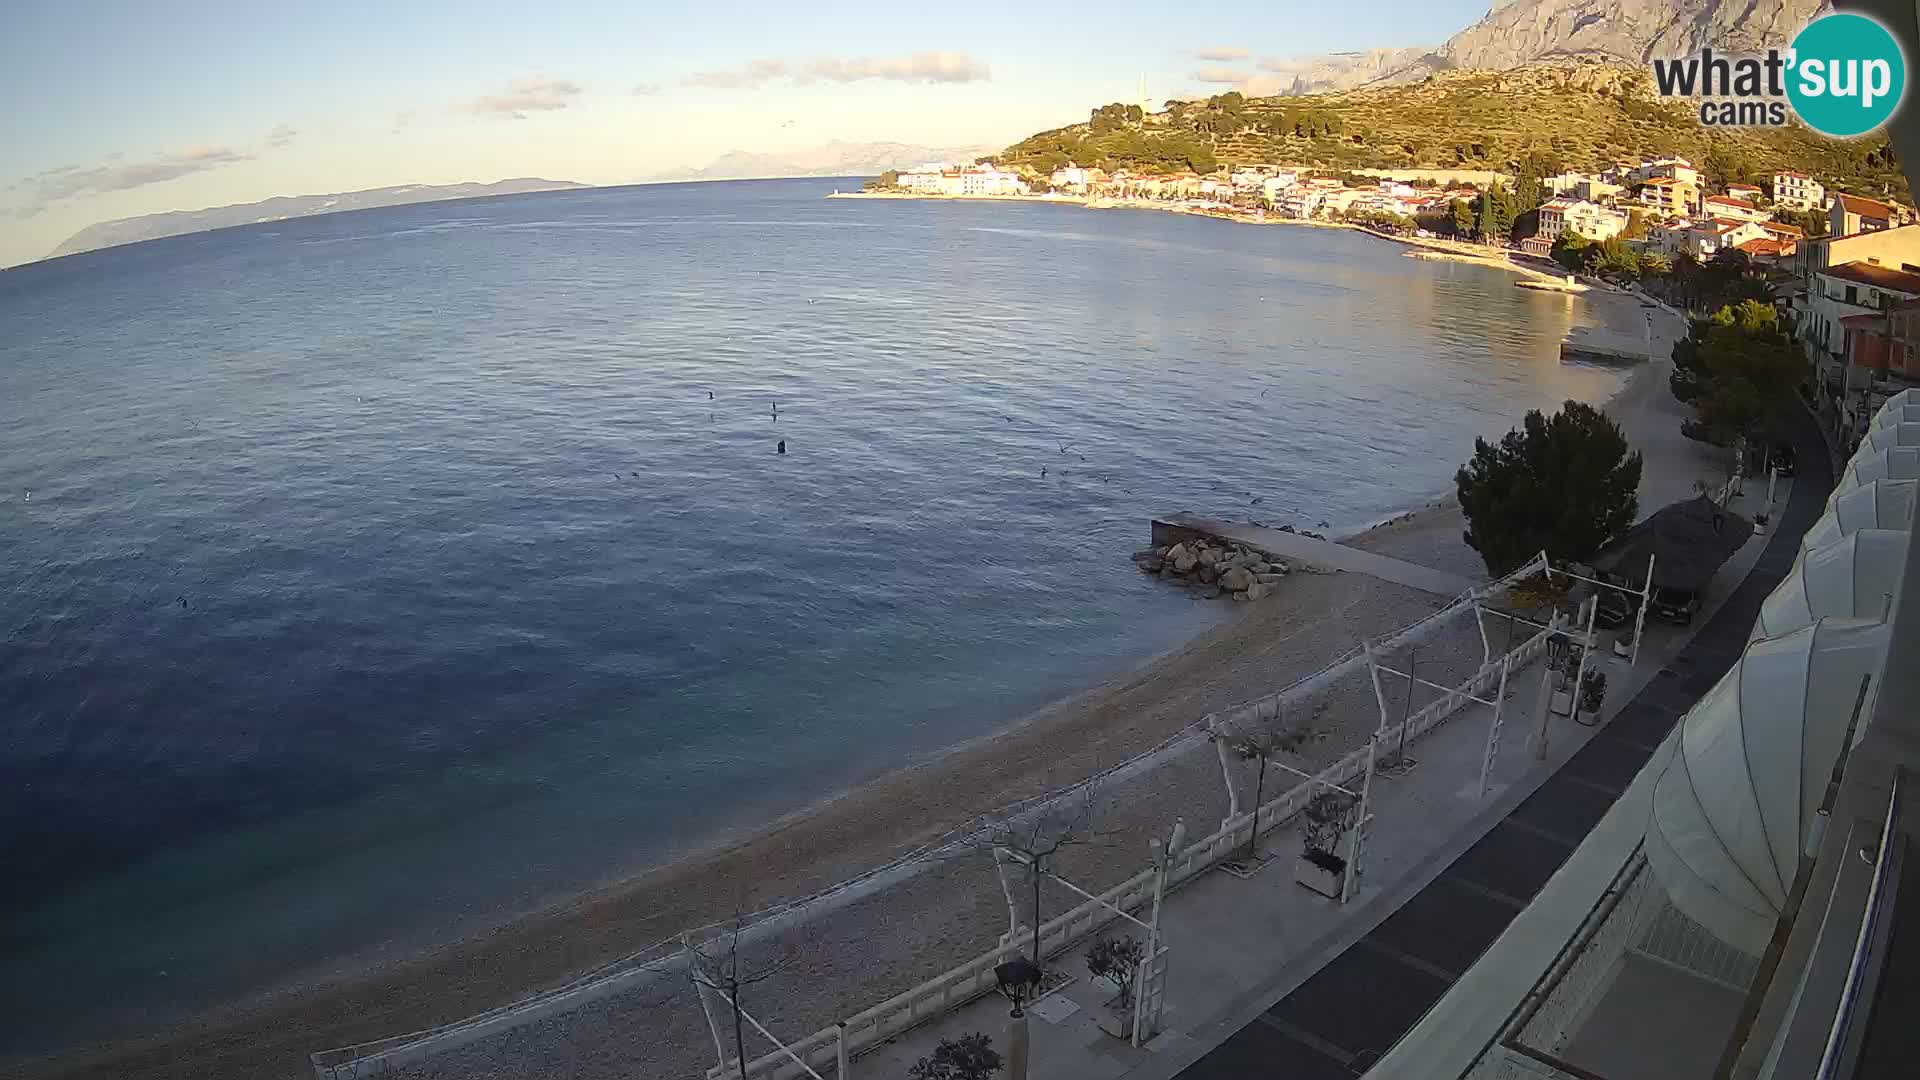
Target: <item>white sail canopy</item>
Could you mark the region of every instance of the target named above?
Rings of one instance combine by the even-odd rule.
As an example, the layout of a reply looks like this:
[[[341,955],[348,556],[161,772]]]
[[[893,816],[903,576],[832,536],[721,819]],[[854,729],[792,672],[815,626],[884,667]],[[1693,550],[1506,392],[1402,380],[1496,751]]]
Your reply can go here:
[[[1888,422],[1869,431],[1854,456],[1858,459],[1862,454],[1875,453],[1893,447],[1920,447],[1920,422],[1901,422]]]
[[[1863,529],[1804,553],[1783,581],[1763,603],[1749,640],[1779,637],[1810,626],[1825,616],[1884,620],[1902,577],[1910,533],[1896,530]]]
[[[1876,451],[1863,447],[1843,469],[1829,502],[1829,506],[1841,495],[1872,481],[1882,479],[1920,479],[1920,447],[1893,447]]]
[[[1677,747],[1656,785],[1645,847],[1651,870],[1675,906],[1726,943],[1756,956],[1765,948],[1788,894],[1852,717],[1862,678],[1877,673],[1885,652],[1889,627],[1882,623],[1829,618],[1786,636],[1749,644],[1741,660],[1681,720]],[[1871,691],[1860,715],[1872,714]]]
[[[1920,389],[1910,388],[1891,395],[1876,413],[1872,425],[1877,428],[1890,417],[1899,414],[1908,409],[1920,409]]]
[[[1891,401],[1876,414],[1871,423],[1871,427],[1876,430],[1880,428],[1896,424],[1920,422],[1920,401],[1910,401],[1900,405]]]
[[[1880,479],[1860,486],[1832,498],[1825,512],[1803,536],[1801,554],[1823,546],[1861,529],[1911,529],[1915,504],[1920,497],[1920,481]]]

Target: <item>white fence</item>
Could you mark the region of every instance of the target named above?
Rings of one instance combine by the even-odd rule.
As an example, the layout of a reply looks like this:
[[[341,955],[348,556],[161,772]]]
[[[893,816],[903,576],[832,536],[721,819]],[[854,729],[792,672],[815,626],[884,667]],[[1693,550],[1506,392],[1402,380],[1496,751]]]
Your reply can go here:
[[[850,1056],[897,1037],[912,1028],[995,990],[994,966],[1023,953],[1026,942],[1010,934],[1010,940],[898,996],[788,1045],[794,1054],[821,1072],[833,1066],[843,1037]],[[1194,878],[1244,848],[1251,838],[1256,815],[1263,835],[1294,817],[1327,784],[1349,785],[1365,771],[1368,747],[1363,746],[1253,811],[1232,818],[1212,834],[1189,843],[1169,862],[1168,890]],[[1066,951],[1118,917],[1107,905],[1134,912],[1151,903],[1154,873],[1150,867],[1090,900],[1042,924],[1040,950],[1047,957]],[[1468,693],[1485,695],[1498,686],[1501,664],[1486,663],[1471,679],[1414,713],[1404,723],[1408,741],[1419,738],[1469,703]],[[789,1055],[777,1050],[749,1063],[747,1076],[788,1080],[805,1074]],[[1512,652],[1514,668],[1522,667],[1543,652],[1548,634],[1542,630]],[[1398,741],[1403,726],[1395,723],[1382,731],[1385,740]],[[740,1075],[731,1068],[708,1073],[715,1079]],[[1267,698],[1241,709],[1258,709]]]
[[[679,970],[682,935],[674,935],[554,988],[447,1025],[312,1054],[311,1060],[317,1080],[351,1080],[384,1074],[497,1033],[631,989],[648,977],[669,977]],[[788,1045],[814,1069],[832,1068],[844,1038],[850,1055],[893,1038],[911,1028],[996,989],[993,968],[1019,951],[1004,943],[904,993]],[[1150,749],[1077,784],[1015,803],[1001,811],[1008,816],[1066,798],[1106,779],[1135,771],[1207,737],[1215,720],[1239,726],[1276,717],[1286,701],[1317,692],[1366,661],[1364,644],[1278,692],[1200,719]],[[1240,850],[1251,838],[1256,818],[1263,834],[1294,817],[1325,784],[1346,785],[1364,773],[1368,746],[1362,746],[1254,811],[1231,818],[1215,833],[1191,842],[1169,864],[1169,889],[1179,885]],[[719,923],[688,932],[696,940],[743,925],[754,930],[801,915],[817,904],[877,887],[971,838],[976,830],[963,828],[876,868],[811,895],[770,907],[736,922]],[[1042,925],[1041,949],[1046,956],[1062,952],[1117,917],[1102,902],[1133,912],[1150,901],[1152,870],[1144,871]],[[1467,681],[1381,733],[1387,740],[1416,739],[1471,702],[1468,695],[1486,696],[1499,686],[1501,663],[1495,656]],[[1373,645],[1383,651],[1420,638],[1445,622],[1475,610],[1480,597],[1537,573],[1546,562],[1542,554],[1497,582],[1478,588]],[[749,1063],[748,1076],[786,1078],[804,1074],[791,1058],[778,1050]],[[1513,670],[1524,666],[1544,651],[1549,634],[1542,630],[1511,650]]]

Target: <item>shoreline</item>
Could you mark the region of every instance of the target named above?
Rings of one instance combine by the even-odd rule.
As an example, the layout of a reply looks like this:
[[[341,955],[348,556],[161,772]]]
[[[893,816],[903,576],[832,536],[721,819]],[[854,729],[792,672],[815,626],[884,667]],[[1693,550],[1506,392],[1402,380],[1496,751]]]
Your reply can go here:
[[[784,896],[807,895],[925,842],[985,810],[1077,779],[1156,742],[1210,710],[1280,686],[1358,640],[1349,634],[1373,632],[1367,619],[1395,626],[1430,600],[1407,598],[1358,575],[1304,574],[1293,577],[1274,599],[1252,606],[1184,643],[1013,720],[1007,726],[889,770],[861,784],[831,793],[769,822],[723,834],[686,855],[479,933],[367,971],[228,1005],[183,1023],[178,1031],[17,1063],[29,1075],[253,1077],[304,1071],[306,1053],[455,1021],[557,983],[689,926],[704,925],[731,907],[751,910]],[[1336,538],[1363,547],[1406,547],[1398,556],[1418,562],[1478,557],[1460,541],[1461,521],[1450,495],[1397,511]],[[1607,403],[1620,401],[1654,370],[1647,364],[1616,388]]]
[[[1395,235],[1356,223],[1275,217],[1255,217],[1242,213],[1220,212],[1140,199],[1117,200],[1071,195],[945,195],[890,191],[880,192],[833,192],[824,197],[832,199],[975,202],[1014,202],[1045,205],[1077,205],[1088,210],[1140,210],[1209,218],[1252,226],[1288,226],[1334,229],[1358,232],[1414,249],[1409,256],[1467,263],[1512,272],[1533,280],[1553,283],[1564,287],[1564,276],[1514,262],[1496,249],[1452,240]]]

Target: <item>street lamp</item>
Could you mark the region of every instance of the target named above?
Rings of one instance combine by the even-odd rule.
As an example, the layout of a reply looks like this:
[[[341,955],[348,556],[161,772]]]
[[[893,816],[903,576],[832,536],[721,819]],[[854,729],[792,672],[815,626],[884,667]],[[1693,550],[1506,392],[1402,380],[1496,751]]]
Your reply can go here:
[[[1028,1024],[1022,1006],[1038,997],[1043,970],[1035,963],[1023,956],[995,966],[995,975],[999,990],[1012,1004],[1009,1021],[1008,1056],[1008,1080],[1027,1080],[1028,1066]]]

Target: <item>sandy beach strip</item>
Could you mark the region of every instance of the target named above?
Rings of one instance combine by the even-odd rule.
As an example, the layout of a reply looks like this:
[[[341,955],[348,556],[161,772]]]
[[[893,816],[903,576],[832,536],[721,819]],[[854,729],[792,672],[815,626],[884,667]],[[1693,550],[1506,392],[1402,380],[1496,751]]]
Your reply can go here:
[[[1441,606],[1438,598],[1358,575],[1296,573],[1267,601],[1239,606],[1234,618],[1170,653],[1033,714],[998,733],[893,772],[690,857],[386,968],[222,1010],[166,1033],[18,1066],[23,1076],[248,1078],[306,1076],[311,1052],[452,1022],[550,987],[682,930],[810,893],[911,850],[996,807],[1076,781],[1159,743],[1207,713],[1278,689],[1326,664],[1364,638],[1404,626]],[[1008,917],[989,859],[976,855],[929,864],[903,882],[835,909],[783,944],[806,958],[757,992],[759,1018],[794,1037],[899,992],[991,945]],[[422,1076],[695,1076],[712,1062],[712,1044],[685,983],[668,979],[472,1045],[408,1074]],[[1209,752],[1182,756],[1102,793],[1102,842],[1074,849],[1066,870],[1094,887],[1118,881],[1139,868],[1144,839],[1182,815],[1197,834],[1212,830],[1226,809],[1219,765]],[[1354,545],[1479,579],[1485,567],[1464,543],[1458,509],[1445,500],[1358,535]],[[1361,744],[1378,720],[1370,689],[1333,686],[1311,721],[1318,736],[1299,754],[1309,769]],[[1421,654],[1423,676],[1465,675],[1480,658],[1471,621]],[[1650,364],[1617,399],[1646,414],[1635,424],[1667,424],[1651,384],[1665,375]],[[1594,297],[1625,306],[1619,318],[1640,318],[1631,297]],[[1472,447],[1448,448],[1463,461]]]

